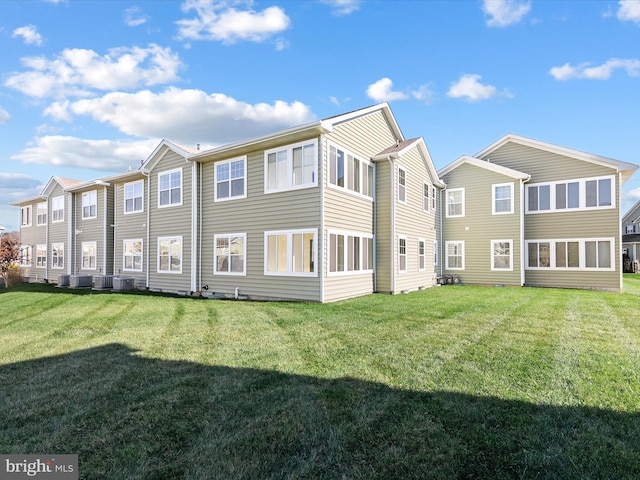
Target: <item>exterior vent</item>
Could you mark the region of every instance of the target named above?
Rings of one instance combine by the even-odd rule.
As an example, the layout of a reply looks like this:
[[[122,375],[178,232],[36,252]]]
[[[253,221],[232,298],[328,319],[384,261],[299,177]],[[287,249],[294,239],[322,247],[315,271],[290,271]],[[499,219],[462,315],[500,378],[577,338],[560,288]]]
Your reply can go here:
[[[69,281],[69,285],[71,288],[92,287],[92,275],[71,275]]]
[[[129,277],[117,276],[112,278],[112,285],[114,291],[129,291],[134,289],[135,283],[135,277]]]
[[[93,276],[93,287],[96,289],[109,289],[113,288],[113,281],[114,275],[104,275],[100,276]]]
[[[58,275],[57,287],[68,287],[70,284],[70,275],[68,274]]]

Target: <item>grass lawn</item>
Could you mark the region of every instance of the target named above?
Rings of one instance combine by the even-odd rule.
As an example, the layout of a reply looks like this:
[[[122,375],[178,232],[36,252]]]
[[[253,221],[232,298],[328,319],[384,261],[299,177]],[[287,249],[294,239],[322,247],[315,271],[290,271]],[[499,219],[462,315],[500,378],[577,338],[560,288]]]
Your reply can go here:
[[[235,302],[132,294],[101,294],[59,289],[49,285],[24,285],[0,291],[0,453],[79,454],[81,479],[160,479],[508,478],[615,479],[640,477],[640,279],[626,275],[624,294],[568,290],[465,287],[441,287],[399,296],[374,295],[333,304]]]

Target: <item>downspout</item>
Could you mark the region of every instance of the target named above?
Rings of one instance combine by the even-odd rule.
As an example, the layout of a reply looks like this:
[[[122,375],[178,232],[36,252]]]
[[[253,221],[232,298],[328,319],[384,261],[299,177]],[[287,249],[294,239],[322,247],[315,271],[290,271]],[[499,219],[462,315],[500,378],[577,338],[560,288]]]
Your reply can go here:
[[[198,224],[198,290],[201,291],[202,287],[202,246],[203,242],[202,237],[203,219],[202,221],[203,213],[203,204],[202,200],[203,194],[202,186],[203,182],[203,172],[202,174],[203,167],[202,163],[198,162],[198,186],[199,184],[198,198],[199,210],[200,214]]]
[[[524,214],[525,210],[524,201],[524,180],[520,178],[520,270],[521,278],[520,280],[521,286],[525,286],[525,250],[524,227]]]
[[[146,249],[145,284],[145,288],[149,288],[150,262],[150,212],[151,208],[150,207],[151,203],[150,198],[150,172],[146,173],[142,169],[142,174],[147,177],[147,193],[146,198],[147,202],[147,210],[146,233]]]
[[[439,239],[437,247],[438,249],[438,260],[439,272],[441,278],[443,274],[443,269],[444,259],[442,253],[444,251],[443,220],[443,213],[444,209],[442,197],[443,196],[444,188],[440,188],[438,193],[439,199],[439,207],[438,211],[439,215],[439,225],[440,223]]]
[[[615,189],[616,207],[618,210],[618,224],[619,230],[617,238],[614,242],[613,251],[614,249],[614,264],[615,268],[618,268],[619,274],[619,290],[622,291],[624,287],[623,280],[623,272],[622,257],[621,253],[622,249],[622,213],[619,194],[622,184],[622,173],[618,171],[618,181]]]
[[[117,221],[118,216],[117,201],[117,183],[114,187],[113,211],[114,215],[112,229],[113,227],[113,250],[112,261],[113,267],[112,271],[113,275],[116,275],[118,271],[116,261],[116,255],[115,257],[117,234],[116,236],[118,222]],[[124,257],[124,251],[123,254]]]
[[[192,189],[191,206],[192,204],[191,219],[192,223],[191,228],[191,274],[191,292],[196,292],[197,272],[196,264],[193,257],[197,250],[197,237],[198,227],[197,223],[198,217],[197,213],[198,207],[197,199],[198,197],[197,185],[198,179],[196,162],[192,162]],[[190,160],[186,159],[184,160],[188,161]]]
[[[108,199],[107,188],[106,186],[103,187],[104,197],[104,204],[103,221],[104,225],[103,234],[103,261],[102,263],[104,270],[103,274],[107,275],[107,260],[108,262],[107,255],[107,233],[108,221],[107,212],[108,214],[107,203]]]
[[[72,253],[69,256],[69,260],[67,263],[67,273],[71,275],[73,272],[73,265],[76,253],[76,246],[75,235],[73,235],[75,227],[75,213],[73,209],[74,204],[73,197],[73,193],[67,193],[68,198],[69,212],[68,231],[68,235],[69,253]]]
[[[395,166],[394,157],[391,155],[386,156],[390,166],[390,193],[391,207],[390,211],[391,215],[390,243],[391,259],[391,294],[395,294],[396,278],[396,254],[395,233],[396,229],[395,208]]]
[[[373,171],[373,180],[372,178],[373,191],[371,192],[373,200],[373,240],[372,244],[373,248],[373,287],[374,293],[378,292],[377,280],[378,276],[377,271],[377,203],[377,180],[376,176],[377,168],[377,163],[372,161]]]
[[[326,237],[325,234],[325,200],[324,196],[325,192],[324,184],[325,180],[325,136],[320,134],[320,140],[319,155],[321,160],[318,179],[320,190],[320,233],[321,241],[318,241],[316,247],[316,262],[318,266],[318,274],[320,277],[320,302],[324,304],[325,298],[325,285],[324,270]]]
[[[47,203],[47,219],[45,227],[45,246],[46,250],[45,271],[45,279],[50,282],[49,275],[49,265],[50,261],[49,250],[49,232],[50,218],[49,207],[50,203],[49,201],[49,197],[46,197]]]

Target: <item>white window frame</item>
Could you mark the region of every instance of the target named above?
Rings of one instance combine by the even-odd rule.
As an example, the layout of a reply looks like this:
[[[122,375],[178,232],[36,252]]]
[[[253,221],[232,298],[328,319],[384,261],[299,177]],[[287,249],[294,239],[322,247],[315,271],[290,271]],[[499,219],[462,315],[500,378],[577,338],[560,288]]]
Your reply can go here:
[[[625,233],[627,234],[634,233],[634,225],[626,225],[625,228]]]
[[[183,184],[184,182],[183,169],[181,168],[173,169],[157,173],[158,203],[158,208],[168,208],[183,205]],[[179,173],[180,182],[179,186],[171,186],[171,178],[175,173]],[[161,204],[162,193],[167,191],[169,192],[169,202],[165,204]],[[161,189],[162,178],[169,176],[169,187],[167,188]],[[179,189],[179,201],[175,202],[172,201],[172,191],[178,189]]]
[[[437,205],[436,192],[436,188],[434,187],[432,187],[432,208],[434,211],[435,212]]]
[[[430,199],[430,192],[432,187],[431,186],[428,182],[424,181],[423,184],[423,208],[422,208],[425,213],[429,211]]]
[[[97,242],[93,241],[87,242],[81,242],[81,253],[80,270],[90,270],[95,271],[97,268]],[[89,254],[85,255],[85,247],[92,249],[93,256]],[[85,266],[85,259],[89,259],[89,264]]]
[[[446,218],[460,218],[465,217],[465,188],[463,187],[461,188],[457,188],[447,189],[445,197],[446,197]],[[450,195],[454,193],[460,193],[461,201],[460,200],[461,208],[461,214],[450,214]],[[459,204],[456,201],[455,205]]]
[[[318,236],[318,229],[296,229],[294,230],[286,230],[264,231],[264,275],[273,276],[318,277],[318,248],[317,244]],[[311,259],[313,267],[313,272],[300,272],[294,271],[294,249],[293,240],[294,235],[304,235],[307,234],[313,234],[313,252],[311,252]],[[286,267],[285,271],[273,271],[269,270],[269,236],[286,236],[285,253],[284,251]]]
[[[526,214],[535,214],[597,210],[616,208],[616,186],[615,175],[602,176],[576,179],[571,179],[559,181],[528,184],[526,188]],[[597,185],[597,190],[598,204],[600,200],[600,181],[610,180],[610,205],[605,205],[587,206],[587,183],[595,181]],[[568,185],[577,182],[579,190],[578,196],[579,204],[577,207],[571,207],[557,208],[557,185]],[[530,191],[534,188],[538,188],[548,186],[550,191],[549,196],[550,209],[542,210],[532,210],[530,204]]]
[[[424,238],[418,238],[418,272],[422,272],[426,270],[426,243]]]
[[[47,225],[48,209],[47,202],[42,202],[37,204],[36,208],[37,216],[37,225],[41,226],[42,225]]]
[[[91,190],[93,191],[83,192],[82,195],[82,207],[81,218],[84,220],[97,218],[97,197],[97,190]]]
[[[264,153],[264,193],[274,193],[307,188],[316,187],[318,183],[318,143],[317,139],[313,139],[267,150]],[[303,149],[309,146],[313,146],[313,155],[312,182],[306,183],[294,184],[294,176],[293,153],[294,149],[299,148]],[[270,173],[269,170],[269,155],[273,154],[283,154],[286,156],[284,160],[285,175],[286,181],[284,185],[269,186]],[[303,156],[303,167],[304,169],[304,154]],[[276,175],[276,183],[277,181],[277,173]]]
[[[465,270],[465,241],[446,241],[445,244],[445,254],[446,270],[458,270],[460,271]],[[457,257],[461,257],[461,267],[453,267],[449,265],[449,257],[453,255],[450,255],[450,248],[454,246],[458,246],[461,252],[459,255],[455,255]]]
[[[438,258],[438,242],[439,241],[435,240],[433,242],[433,256],[434,266],[437,266],[438,264],[439,259]]]
[[[129,182],[125,183],[123,189],[123,195],[124,199],[123,204],[124,214],[127,215],[131,214],[140,213],[144,211],[144,180],[136,180],[138,181]],[[138,210],[136,207],[136,199],[140,198],[140,207]],[[132,208],[130,209],[127,208],[127,204],[128,200],[132,202]],[[140,189],[140,195],[136,195],[136,189],[139,185]]]
[[[499,240],[491,240],[491,271],[513,271],[513,239],[503,239]],[[508,267],[500,268],[502,267],[496,267],[495,261],[496,259],[496,246],[499,244],[503,244],[505,243],[509,245],[509,253],[508,257],[509,259],[509,263]],[[505,256],[504,254],[499,256]]]
[[[25,206],[21,207],[21,227],[28,227],[32,225],[32,205],[27,205],[29,206]]]
[[[64,269],[65,252],[64,243],[62,242],[51,243],[52,252],[51,259],[51,269]],[[62,253],[62,255],[57,255],[53,254],[57,251]]]
[[[18,262],[20,267],[32,267],[32,257],[33,249],[31,245],[24,245],[19,247],[19,257]]]
[[[514,214],[514,196],[515,189],[514,182],[508,182],[506,183],[492,184],[492,215]],[[510,194],[508,199],[505,198],[497,198],[497,189],[504,187],[508,187]],[[497,206],[497,201],[503,201],[508,200],[509,202],[509,209],[505,211],[498,211]]]
[[[247,256],[247,233],[235,233],[233,234],[214,234],[213,255],[213,271],[214,275],[237,276],[246,276]],[[219,239],[227,239],[229,247],[229,252],[224,255],[228,259],[227,265],[229,266],[227,270],[218,270],[218,260],[219,256],[217,250],[217,243]],[[241,254],[235,254],[231,252],[231,248],[232,240],[238,238],[242,238],[242,242],[243,250]],[[232,263],[231,260],[233,256],[242,256],[242,271],[231,271],[230,267]]]
[[[405,205],[407,204],[408,190],[408,172],[406,168],[398,166],[397,178],[398,198],[398,203]]]
[[[39,244],[37,245],[36,246],[36,268],[46,268],[47,262],[47,245],[45,244]],[[44,253],[44,255],[41,254]]]
[[[375,171],[374,164],[368,161],[346,149],[336,144],[329,142],[327,151],[328,153],[328,171],[327,184],[329,188],[335,189],[373,201],[375,194]],[[343,164],[343,181],[344,185],[339,185],[337,176],[338,172],[338,152],[342,152]],[[355,190],[355,165],[352,169],[349,165],[349,159],[350,161],[359,163],[358,182],[359,188]]]
[[[138,238],[134,239],[123,239],[122,264],[122,271],[141,272],[143,271],[144,253],[144,243],[142,238]],[[135,244],[140,243],[140,251],[139,255],[135,254],[127,254],[127,244]],[[135,269],[135,260],[138,256],[140,259],[139,263],[140,267]],[[130,258],[132,267],[130,268],[127,267],[127,258]]]
[[[183,236],[168,236],[164,237],[158,237],[157,244],[157,274],[182,274],[183,260]],[[180,252],[177,257],[179,260],[179,269],[175,270],[171,269],[172,263],[172,258],[174,257],[171,253],[171,243],[176,241],[179,243],[180,248]],[[161,244],[164,242],[169,242],[168,249],[169,247],[169,254],[167,255],[169,262],[169,268],[165,270],[161,269],[161,258],[163,257],[161,254]]]
[[[535,270],[548,271],[552,270],[571,271],[595,271],[599,272],[606,271],[615,271],[615,238],[611,237],[595,238],[571,238],[549,239],[531,239],[525,241],[526,255],[525,270]],[[610,257],[609,259],[610,267],[586,267],[586,242],[610,242]],[[578,243],[579,247],[579,267],[558,267],[556,256],[556,243]],[[542,243],[549,243],[549,267],[535,267],[529,266],[529,244],[539,244]],[[596,255],[598,250],[596,243]]]
[[[247,198],[247,155],[213,163],[214,164],[214,202],[228,201],[233,200]],[[232,195],[232,182],[239,180],[242,179],[243,187],[243,193],[239,195]],[[218,198],[218,192],[219,184],[224,182],[229,184],[228,197]],[[242,163],[243,173],[241,177],[232,177],[232,165],[240,162]],[[218,167],[228,166],[228,178],[221,181],[218,180]]]
[[[374,237],[372,234],[361,232],[329,229],[327,232],[327,257],[328,259],[327,276],[338,276],[364,274],[370,274],[374,272],[374,257],[373,259]],[[342,248],[342,270],[338,261],[340,248]],[[339,244],[342,239],[342,245]]]
[[[399,235],[397,243],[398,265],[398,273],[402,274],[408,272],[408,237],[404,235]],[[402,251],[404,246],[404,252]],[[403,261],[404,263],[404,269],[403,266]]]
[[[51,202],[52,212],[52,223],[63,222],[65,215],[65,195],[61,195],[52,198]]]

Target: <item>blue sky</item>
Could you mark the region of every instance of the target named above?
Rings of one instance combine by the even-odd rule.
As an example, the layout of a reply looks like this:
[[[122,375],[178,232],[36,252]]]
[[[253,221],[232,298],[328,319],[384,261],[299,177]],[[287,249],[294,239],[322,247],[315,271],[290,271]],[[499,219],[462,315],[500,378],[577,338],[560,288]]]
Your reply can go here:
[[[9,230],[18,229],[18,208],[7,205],[12,201],[37,195],[52,174],[85,181],[137,167],[163,138],[187,147],[211,147],[268,133],[388,100],[406,138],[423,136],[438,170],[462,154],[474,154],[509,132],[639,165],[640,121],[640,0],[585,1],[513,0],[404,1],[400,0],[195,0],[173,1],[85,0],[3,1],[0,7],[0,224]],[[640,199],[640,174],[635,174],[624,186],[623,210]]]

